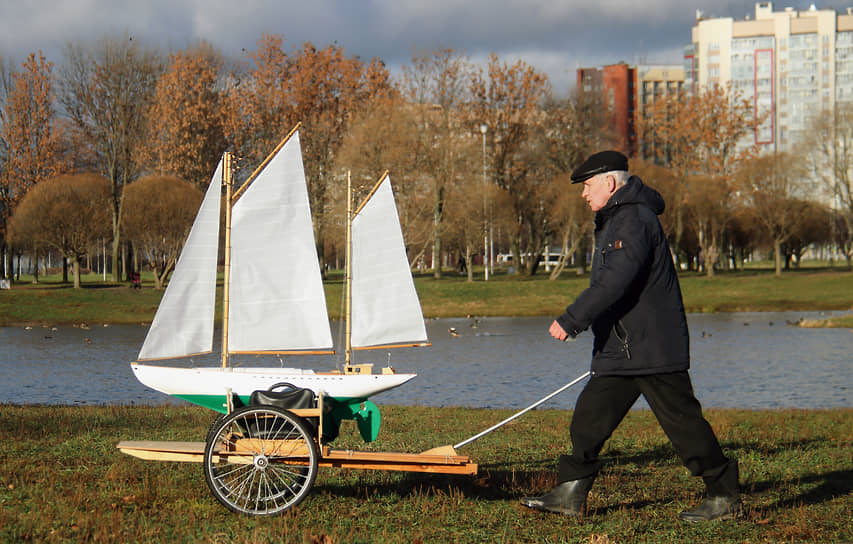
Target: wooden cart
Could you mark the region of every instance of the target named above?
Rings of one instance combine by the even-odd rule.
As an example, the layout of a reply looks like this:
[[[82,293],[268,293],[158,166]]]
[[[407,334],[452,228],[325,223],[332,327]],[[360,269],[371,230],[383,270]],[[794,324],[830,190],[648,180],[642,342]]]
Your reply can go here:
[[[190,462],[202,462],[206,481],[213,495],[224,505],[233,511],[254,516],[265,516],[279,514],[298,504],[306,497],[314,483],[319,467],[331,467],[473,475],[477,473],[477,465],[464,456],[340,450],[333,449],[322,443],[322,396],[316,408],[286,410],[270,406],[249,406],[232,410],[216,419],[204,442],[121,441],[117,446],[123,453],[146,460]]]

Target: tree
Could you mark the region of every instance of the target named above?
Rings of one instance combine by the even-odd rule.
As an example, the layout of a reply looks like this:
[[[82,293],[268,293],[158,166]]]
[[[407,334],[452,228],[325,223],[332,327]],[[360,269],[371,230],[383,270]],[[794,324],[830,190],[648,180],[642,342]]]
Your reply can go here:
[[[515,262],[520,264],[522,253],[531,255],[524,273],[533,274],[544,245],[544,236],[538,235],[541,231],[541,224],[536,224],[541,216],[542,201],[533,188],[542,181],[533,177],[529,154],[522,153],[522,148],[527,142],[530,128],[549,89],[547,77],[521,61],[511,65],[500,61],[496,55],[492,54],[485,72],[481,70],[474,74],[471,86],[471,125],[475,132],[481,122],[488,126],[487,134],[491,180],[512,198],[512,211],[517,220],[510,237]],[[536,236],[524,236],[536,232]]]
[[[109,211],[110,194],[109,183],[103,176],[92,174],[64,175],[41,182],[29,190],[16,209],[11,219],[10,236],[12,243],[34,249],[47,248],[56,250],[71,262],[75,288],[80,288],[80,261],[99,240],[109,235]]]
[[[832,200],[832,204],[838,211],[838,215],[845,225],[842,229],[835,229],[837,242],[847,261],[848,270],[853,269],[853,102],[838,102],[835,111],[823,111],[814,117],[809,132],[811,136],[806,145],[805,156],[812,175],[822,183],[825,193]],[[843,233],[847,234],[847,239],[837,236]]]
[[[446,246],[451,249],[457,251],[464,263],[468,281],[473,282],[473,257],[483,245],[483,227],[487,219],[483,204],[484,197],[495,207],[498,203],[499,193],[493,184],[483,188],[483,182],[479,176],[470,176],[459,183],[455,183],[446,187],[443,233],[446,239]]]
[[[94,151],[98,170],[110,181],[110,207],[112,223],[112,281],[119,281],[120,222],[122,210],[123,188],[139,176],[138,156],[141,147],[147,144],[144,137],[145,119],[162,66],[160,58],[153,50],[143,49],[126,34],[123,38],[103,38],[90,52],[78,45],[69,43],[65,49],[60,82],[59,100],[83,142]]]
[[[762,227],[772,242],[775,258],[775,275],[781,276],[783,263],[783,246],[792,240],[802,228],[807,217],[809,209],[808,202],[800,198],[802,193],[801,184],[803,173],[800,168],[801,161],[783,153],[775,153],[743,162],[737,176],[738,184],[744,202],[752,207],[754,220]]]
[[[30,187],[67,169],[68,165],[63,162],[59,132],[53,107],[52,76],[52,63],[46,61],[44,55],[32,53],[22,65],[22,70],[11,75],[10,84],[3,109],[0,137],[4,144],[4,161],[0,177],[0,235],[5,241],[5,229],[8,218]]]
[[[721,175],[696,175],[686,178],[686,188],[689,195],[689,201],[684,211],[686,219],[690,222],[696,234],[701,252],[701,264],[707,276],[712,277],[715,272],[715,268],[721,254],[720,250],[726,229],[733,210],[730,200],[732,189],[729,179]]]
[[[308,41],[290,55],[284,52],[282,37],[266,35],[260,40],[258,50],[249,54],[252,65],[245,74],[235,76],[236,82],[228,94],[228,116],[226,122],[226,136],[234,143],[239,155],[251,163],[258,164],[299,121],[304,129],[300,134],[318,252],[322,259],[325,236],[321,229],[328,204],[329,187],[341,177],[333,171],[334,160],[353,115],[375,100],[387,99],[393,95],[388,73],[383,64],[375,59],[367,64],[356,58],[346,58],[341,47],[332,44],[319,51]]]
[[[146,116],[148,133],[146,145],[141,146],[139,156],[143,169],[162,175],[172,175],[191,182],[200,187],[206,183],[212,165],[216,164],[226,145],[224,136],[221,91],[224,63],[220,54],[207,44],[201,43],[197,47],[171,54],[166,72],[158,80],[152,101]]]
[[[388,170],[391,176],[404,238],[409,249],[409,260],[411,265],[422,258],[431,240],[431,214],[432,186],[429,176],[420,171],[421,141],[413,128],[417,123],[417,118],[409,104],[400,99],[375,103],[372,107],[354,115],[335,162],[334,170],[340,173],[343,182],[333,184],[329,189],[327,206],[322,228],[326,234],[327,246],[334,244],[335,255],[343,249],[346,196],[345,174],[351,170],[354,192],[354,200],[356,204],[370,190],[383,170]]]
[[[783,246],[782,250],[785,255],[785,266],[787,270],[792,259],[799,263],[806,250],[813,245],[823,245],[832,243],[832,210],[828,207],[817,202],[799,199],[799,204],[803,209],[801,221],[799,227]]]
[[[593,224],[591,211],[586,202],[581,196],[581,190],[571,186],[570,174],[566,173],[554,179],[552,183],[547,186],[551,196],[549,200],[549,220],[560,244],[561,251],[557,264],[552,270],[549,279],[554,280],[558,278],[568,263],[569,258],[577,253],[591,233]]]
[[[541,219],[544,235],[549,244],[559,243],[561,253],[557,264],[550,274],[551,280],[558,277],[573,254],[576,258],[579,274],[585,269],[586,243],[591,232],[592,216],[578,186],[572,187],[569,173],[589,155],[607,145],[602,136],[606,121],[598,96],[579,90],[574,96],[563,100],[547,99],[541,112],[532,123],[530,142],[525,147],[532,165],[532,177],[544,181],[536,187],[542,201],[544,214]]]
[[[720,249],[711,245],[721,243],[726,218],[706,215],[720,212],[727,213],[734,208],[726,203],[732,193],[726,189],[739,162],[756,154],[756,146],[745,142],[747,135],[766,118],[767,113],[756,117],[752,104],[732,88],[726,89],[716,85],[691,94],[685,92],[667,96],[647,107],[637,123],[637,130],[644,159],[667,166],[680,181],[681,190],[669,204],[675,206],[674,246],[680,246],[686,220],[691,220],[703,250],[706,273],[711,277],[714,273],[714,265]],[[702,200],[712,196],[723,199],[720,206]],[[689,183],[688,177],[699,183]]]
[[[467,101],[471,67],[466,58],[451,48],[440,48],[434,51],[423,51],[412,56],[411,66],[404,66],[403,92],[414,108],[417,123],[410,128],[421,140],[419,148],[422,152],[418,166],[423,174],[431,178],[433,202],[432,211],[433,216],[432,237],[433,244],[432,259],[435,279],[441,278],[441,267],[443,216],[448,188],[470,174],[471,140],[469,131],[463,126],[462,107]]]
[[[122,218],[122,231],[125,236],[144,257],[154,274],[156,288],[161,290],[167,277],[173,270],[204,195],[196,185],[172,176],[148,176],[136,180],[125,188],[125,208]]]

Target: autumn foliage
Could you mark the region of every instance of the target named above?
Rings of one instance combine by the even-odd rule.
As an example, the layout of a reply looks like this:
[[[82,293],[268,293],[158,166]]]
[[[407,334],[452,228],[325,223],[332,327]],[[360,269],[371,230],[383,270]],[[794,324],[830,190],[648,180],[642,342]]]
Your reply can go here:
[[[202,191],[193,184],[172,176],[148,176],[135,181],[125,189],[124,212],[122,218],[122,232],[144,258],[154,275],[156,287],[162,288],[166,277],[173,270],[203,197]]]
[[[61,175],[33,186],[12,215],[9,237],[14,244],[35,249],[53,249],[72,262],[75,289],[80,287],[80,261],[104,238],[109,236],[109,182],[102,176],[93,174]]]
[[[2,237],[8,216],[29,189],[40,182],[66,170],[68,166],[61,154],[60,134],[53,108],[53,64],[46,61],[44,54],[30,55],[22,65],[22,71],[12,74],[11,86],[0,116],[3,120],[0,137],[6,148],[6,159],[0,172],[0,236]]]
[[[147,114],[148,138],[137,154],[142,170],[161,175],[170,175],[190,181],[200,187],[206,183],[212,165],[216,163],[226,146],[223,130],[223,116],[222,99],[219,87],[223,62],[212,49],[203,45],[197,48],[172,54],[166,70],[157,82],[153,98]]]
[[[380,59],[362,60],[337,45],[287,44],[281,35],[265,35],[239,60],[232,60],[204,42],[164,54],[128,36],[106,37],[90,45],[69,43],[57,68],[40,53],[29,56],[18,71],[7,74],[5,61],[0,64],[0,247],[7,258],[11,239],[24,248],[53,247],[78,260],[87,248],[78,239],[93,233],[111,238],[113,280],[134,265],[119,256],[136,256],[153,270],[159,287],[173,267],[212,168],[226,149],[236,154],[236,181],[243,181],[298,123],[320,264],[342,266],[343,196],[348,170],[358,186],[370,186],[386,168],[390,171],[412,265],[429,267],[438,279],[442,265],[481,263],[489,243],[500,253],[510,253],[517,272],[534,275],[545,247],[563,250],[554,278],[572,257],[582,271],[590,248],[589,213],[566,175],[589,154],[615,146],[606,126],[608,103],[582,88],[570,97],[553,97],[547,76],[521,60],[507,61],[493,54],[479,67],[463,53],[447,47],[417,52],[396,80]],[[853,209],[850,186],[853,115],[841,108],[815,125],[815,143],[801,177],[824,180],[824,194],[778,194],[782,175],[756,159],[758,149],[749,138],[764,121],[733,88],[710,87],[691,94],[670,95],[645,106],[636,122],[640,150],[630,169],[666,197],[667,209],[661,218],[678,264],[702,267],[707,274],[761,247],[790,258],[810,243],[829,244],[832,237],[853,263]],[[107,225],[91,225],[72,242],[60,240],[50,224],[39,237],[23,203],[24,195],[66,172],[97,172],[109,181],[106,213],[88,214]],[[13,239],[5,224],[16,209],[22,218]],[[838,205],[832,217],[825,207],[827,197]],[[61,177],[69,187],[81,182]],[[46,193],[34,200],[52,201]]]

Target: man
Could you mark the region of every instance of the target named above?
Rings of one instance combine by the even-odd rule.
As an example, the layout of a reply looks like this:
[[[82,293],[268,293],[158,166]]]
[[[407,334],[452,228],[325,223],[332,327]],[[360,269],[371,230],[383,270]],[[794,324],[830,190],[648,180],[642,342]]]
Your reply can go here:
[[[530,508],[573,516],[582,514],[588,493],[601,466],[599,454],[604,444],[642,393],[682,461],[692,474],[704,478],[707,494],[696,510],[680,513],[681,520],[692,522],[734,518],[741,513],[737,461],[726,458],[694,395],[689,375],[689,336],[679,283],[666,239],[657,217],[665,209],[662,197],[635,176],[628,176],[628,158],[614,150],[593,154],[571,174],[572,183],[584,183],[583,196],[595,214],[595,245],[589,287],[552,323],[549,332],[555,338],[566,342],[591,326],[595,336],[590,379],[579,396],[570,427],[572,455],[561,455],[558,462],[558,486],[543,496],[522,498],[521,503]]]

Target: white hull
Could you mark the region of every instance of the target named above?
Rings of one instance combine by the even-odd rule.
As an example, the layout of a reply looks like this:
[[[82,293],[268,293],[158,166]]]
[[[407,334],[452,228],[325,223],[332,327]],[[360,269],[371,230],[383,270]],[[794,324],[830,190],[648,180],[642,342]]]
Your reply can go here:
[[[145,385],[160,392],[190,400],[203,397],[225,397],[228,388],[234,394],[247,398],[255,390],[265,390],[276,383],[285,382],[340,400],[363,399],[399,386],[414,378],[417,374],[346,374],[316,373],[312,370],[288,368],[229,368],[213,367],[191,368],[169,367],[132,363],[131,367],[138,380]]]

